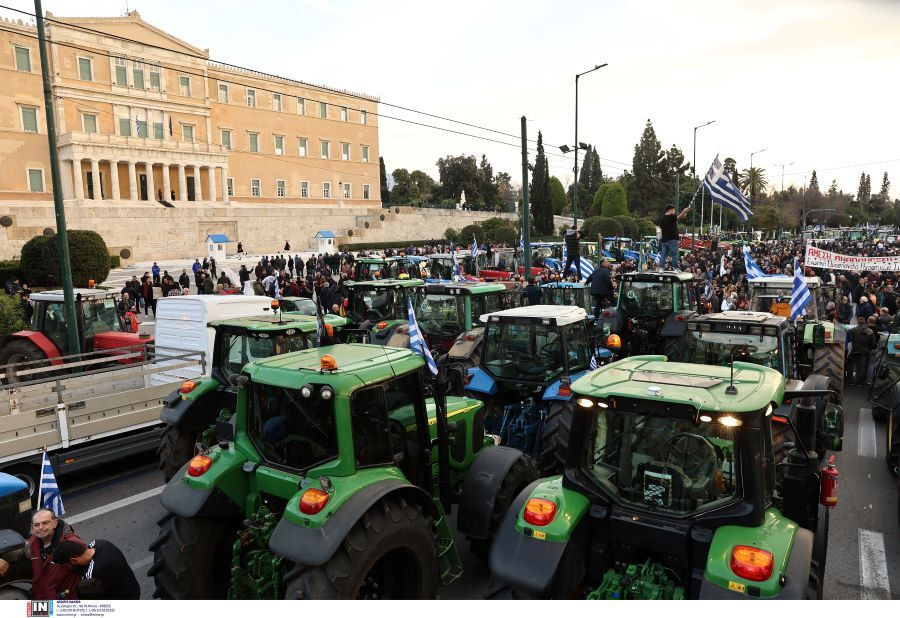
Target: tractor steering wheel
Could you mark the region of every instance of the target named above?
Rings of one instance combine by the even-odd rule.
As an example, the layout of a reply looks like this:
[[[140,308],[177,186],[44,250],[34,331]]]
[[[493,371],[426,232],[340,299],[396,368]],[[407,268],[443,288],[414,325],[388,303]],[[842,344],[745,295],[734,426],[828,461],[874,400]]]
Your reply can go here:
[[[715,468],[718,460],[715,448],[711,442],[705,437],[690,433],[682,432],[670,437],[663,446],[661,450],[664,463],[668,464],[673,456],[675,464],[680,466],[687,476],[693,480],[697,480],[702,476],[707,478]]]

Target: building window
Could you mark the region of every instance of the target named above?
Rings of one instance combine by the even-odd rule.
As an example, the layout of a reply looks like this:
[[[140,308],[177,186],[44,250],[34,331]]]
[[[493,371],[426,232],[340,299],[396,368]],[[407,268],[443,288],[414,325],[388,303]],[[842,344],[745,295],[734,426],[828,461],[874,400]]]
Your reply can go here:
[[[218,83],[218,101],[221,103],[228,103],[228,84]]]
[[[284,180],[276,180],[276,189],[277,197],[285,197],[286,193],[285,182]]]
[[[136,129],[137,137],[143,138],[147,138],[149,129],[147,121],[136,119]]]
[[[274,111],[281,112],[282,110],[282,95],[278,93],[273,93],[273,107]]]
[[[367,111],[365,110],[361,110],[360,113],[360,120],[361,124],[367,124]]]
[[[88,58],[78,58],[79,78],[85,81],[92,81],[92,60]]]
[[[261,183],[259,179],[251,179],[251,195],[255,197],[261,197]]]
[[[164,140],[164,136],[163,123],[161,122],[153,122],[154,134],[154,139],[160,140]]]
[[[28,169],[27,172],[28,176],[29,192],[43,192],[44,188],[43,169]]]
[[[345,121],[344,122],[348,121],[348,108],[346,107],[341,107],[340,118],[341,116],[341,121]]]
[[[191,85],[189,76],[180,76],[179,83],[180,95],[188,97],[191,95]]]
[[[82,114],[83,132],[88,133],[98,133],[97,120],[97,115],[93,114]]]
[[[161,80],[160,79],[160,72],[159,67],[155,66],[151,66],[149,70],[150,82],[150,86],[151,90],[156,91],[160,91]]]
[[[130,118],[126,117],[125,118],[119,117],[119,135],[122,136],[129,137],[132,135]]]
[[[298,138],[298,155],[301,157],[308,157],[308,142],[307,138]]]
[[[300,198],[309,198],[309,181],[302,181],[300,184]]]
[[[330,198],[331,196],[331,183],[329,182],[323,182],[323,198]]]
[[[221,136],[221,144],[230,150],[232,149],[231,130],[222,129],[220,132]]]
[[[298,97],[297,102],[297,113],[301,115],[305,115],[305,102],[304,98],[300,97]]]
[[[361,148],[361,158],[363,162],[369,162],[369,146],[367,145],[362,145]]]
[[[137,89],[144,89],[144,71],[143,64],[139,62],[134,62],[133,69],[133,87]]]
[[[233,197],[234,195],[234,180],[232,177],[228,177],[226,181],[226,185],[227,193],[229,197]]]
[[[14,46],[15,64],[17,70],[27,72],[31,72],[30,49],[26,47]]]
[[[248,87],[247,92],[247,106],[256,108],[256,93],[254,89],[249,89]]]
[[[343,186],[343,198],[346,199],[351,199],[352,197],[352,185],[348,183],[344,183]]]
[[[252,153],[259,153],[259,133],[249,133],[249,151]]]
[[[182,124],[182,134],[184,142],[194,142],[194,126],[187,124]]]
[[[36,107],[26,107],[24,106],[20,108],[21,112],[22,130],[26,132],[37,133],[38,131],[38,112]]]
[[[363,199],[367,200],[370,199],[370,185],[364,183],[363,188]]]
[[[284,137],[276,135],[274,138],[274,146],[276,155],[284,155]]]
[[[123,87],[128,87],[127,76],[126,59],[122,57],[115,57],[115,77],[116,85]]]
[[[350,145],[347,143],[341,143],[341,157],[343,161],[350,161]]]
[[[320,117],[323,118],[327,118],[327,103],[323,102],[320,102]]]
[[[321,158],[326,159],[330,158],[330,141],[321,140],[320,143]]]

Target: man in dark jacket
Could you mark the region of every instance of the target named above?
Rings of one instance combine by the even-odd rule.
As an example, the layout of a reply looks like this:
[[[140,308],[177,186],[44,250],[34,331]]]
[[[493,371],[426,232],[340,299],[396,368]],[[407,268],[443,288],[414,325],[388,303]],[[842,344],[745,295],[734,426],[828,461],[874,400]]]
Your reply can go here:
[[[541,288],[537,286],[533,277],[528,278],[528,283],[522,292],[527,302],[527,305],[537,305],[541,304],[542,292]]]
[[[849,384],[862,385],[865,383],[869,353],[876,348],[877,342],[874,332],[868,327],[866,319],[859,317],[858,324],[850,333],[852,347],[850,357],[853,370],[853,381]]]
[[[614,300],[614,294],[608,260],[604,258],[601,262],[599,267],[591,273],[587,279],[586,283],[590,285],[590,293],[592,297],[594,306],[594,317],[599,318],[603,307],[613,304]]]
[[[190,280],[188,275],[186,273],[186,269],[183,269],[183,272],[179,278],[179,285],[183,288],[189,288],[190,284]]]
[[[108,541],[97,539],[86,545],[71,541],[62,541],[53,553],[54,563],[64,567],[77,574],[81,579],[77,587],[81,599],[128,600],[138,600],[140,596],[140,587],[132,569],[120,549]]]
[[[565,232],[564,239],[567,256],[566,262],[563,271],[563,277],[567,277],[571,266],[575,263],[578,281],[582,280],[581,271],[581,266],[579,242],[583,235],[583,233],[577,230],[577,225],[572,225],[570,229]]]

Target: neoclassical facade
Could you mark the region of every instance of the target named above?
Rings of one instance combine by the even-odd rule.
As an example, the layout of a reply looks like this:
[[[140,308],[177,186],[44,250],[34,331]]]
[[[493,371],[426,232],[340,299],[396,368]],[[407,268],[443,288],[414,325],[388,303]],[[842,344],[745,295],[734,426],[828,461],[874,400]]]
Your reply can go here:
[[[136,11],[116,18],[61,18],[48,13],[47,34],[63,196],[80,204],[108,201],[149,202],[175,206],[184,202],[291,204],[323,206],[380,206],[377,100],[370,96],[302,83],[209,61],[209,54],[143,21]],[[0,21],[0,200],[51,200],[49,161],[36,28],[23,22]]]

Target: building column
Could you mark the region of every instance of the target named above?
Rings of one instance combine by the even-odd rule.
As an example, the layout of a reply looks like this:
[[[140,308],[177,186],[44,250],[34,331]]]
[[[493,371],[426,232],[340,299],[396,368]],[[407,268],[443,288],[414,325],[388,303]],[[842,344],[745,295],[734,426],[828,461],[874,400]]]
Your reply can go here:
[[[102,195],[100,177],[99,160],[92,157],[91,162],[92,182],[93,200],[102,200]]]
[[[118,172],[118,160],[109,160],[110,171],[111,189],[112,195],[112,199],[117,201],[121,199],[120,192]]]
[[[128,164],[129,184],[129,199],[133,201],[138,201],[140,198],[137,187],[136,163],[130,160],[126,163]]]
[[[84,182],[82,168],[82,162],[80,158],[75,158],[72,160],[74,192],[76,200],[80,201],[84,201]]]
[[[156,201],[157,197],[155,187],[153,175],[153,166],[152,162],[146,162],[145,164],[147,179],[147,183],[148,201]]]
[[[178,169],[179,191],[177,197],[179,201],[186,201],[187,197],[187,187],[185,169],[185,164],[178,164]]]
[[[227,180],[228,176],[228,172],[227,167],[223,167],[225,166],[219,168],[221,172],[221,176],[222,196],[223,204],[230,204],[230,197],[228,194],[228,184]]]
[[[164,163],[162,168],[163,190],[163,199],[168,202],[171,198],[171,190],[169,172],[169,165]]]
[[[215,167],[209,165],[208,170],[208,197],[209,201],[214,202],[216,201],[216,188],[215,171]]]

